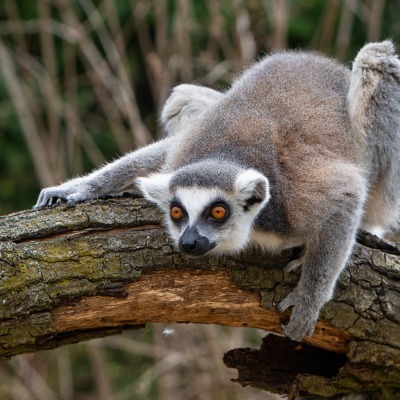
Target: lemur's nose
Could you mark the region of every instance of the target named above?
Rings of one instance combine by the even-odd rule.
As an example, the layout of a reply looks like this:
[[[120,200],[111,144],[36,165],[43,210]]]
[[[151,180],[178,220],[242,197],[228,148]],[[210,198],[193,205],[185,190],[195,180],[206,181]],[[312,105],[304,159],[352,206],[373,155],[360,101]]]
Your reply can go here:
[[[182,241],[180,244],[183,250],[188,251],[195,249],[196,245],[197,245],[197,241],[195,240],[191,240],[193,241]]]
[[[207,237],[200,235],[195,225],[194,227],[187,227],[182,234],[179,240],[179,246],[180,250],[188,255],[193,256],[199,256],[204,254],[214,248],[216,244],[209,241]]]
[[[191,252],[196,248],[200,236],[197,229],[194,227],[187,227],[182,234],[179,240],[179,246],[181,250],[182,251],[190,253]]]

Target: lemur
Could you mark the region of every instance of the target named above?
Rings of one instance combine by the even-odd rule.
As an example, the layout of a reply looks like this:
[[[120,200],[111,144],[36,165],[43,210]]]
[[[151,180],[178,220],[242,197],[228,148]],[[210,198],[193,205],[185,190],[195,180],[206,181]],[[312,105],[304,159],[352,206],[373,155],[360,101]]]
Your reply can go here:
[[[296,288],[278,306],[279,312],[292,307],[290,322],[282,329],[291,338],[298,341],[312,334],[321,308],[332,296],[336,282],[350,256],[359,227],[381,234],[393,227],[399,214],[400,167],[400,64],[390,40],[365,45],[356,57],[351,70],[334,60],[311,52],[291,51],[269,55],[253,65],[232,83],[231,87],[223,93],[207,88],[185,83],[174,88],[162,110],[160,119],[168,135],[164,139],[133,152],[87,175],[42,190],[35,207],[41,208],[63,199],[71,207],[79,202],[139,189],[146,199],[157,204],[164,211],[169,234],[181,252],[189,256],[201,256],[205,254],[234,254],[254,244],[268,251],[276,252],[296,246],[304,247],[300,258],[290,263],[287,270],[302,266],[301,276]]]

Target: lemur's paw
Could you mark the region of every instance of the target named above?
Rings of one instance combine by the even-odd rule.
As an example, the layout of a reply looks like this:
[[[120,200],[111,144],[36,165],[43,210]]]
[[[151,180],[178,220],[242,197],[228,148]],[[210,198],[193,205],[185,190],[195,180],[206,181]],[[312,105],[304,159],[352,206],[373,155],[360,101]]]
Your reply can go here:
[[[295,290],[291,292],[288,296],[277,305],[277,309],[279,312],[283,312],[287,309],[291,307],[295,304],[297,296],[296,292],[296,288]]]
[[[300,256],[300,257],[289,262],[284,268],[284,273],[286,274],[299,268],[303,265],[304,261],[304,256]]]
[[[50,206],[61,201],[66,202],[68,206],[73,206],[77,203],[87,200],[96,198],[97,197],[95,193],[94,188],[87,184],[82,183],[72,184],[69,182],[65,182],[67,183],[61,185],[42,189],[38,198],[37,202],[33,208],[38,209],[48,206]]]
[[[310,336],[313,334],[315,325],[317,321],[319,312],[314,310],[306,300],[297,294],[297,292],[293,290],[278,306],[278,310],[281,312],[292,306],[293,308],[289,323],[286,325],[280,325],[285,334],[295,341],[301,341],[306,336]]]

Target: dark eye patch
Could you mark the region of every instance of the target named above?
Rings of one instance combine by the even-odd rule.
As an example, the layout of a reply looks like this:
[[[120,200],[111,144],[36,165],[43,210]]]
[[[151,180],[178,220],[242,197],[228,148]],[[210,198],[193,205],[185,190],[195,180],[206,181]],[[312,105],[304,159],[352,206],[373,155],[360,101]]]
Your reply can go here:
[[[175,207],[177,207],[181,209],[183,214],[181,218],[179,219],[175,219],[170,216],[170,218],[175,224],[179,224],[184,221],[187,221],[188,217],[188,214],[184,206],[175,198],[171,201],[170,206],[170,211]]]

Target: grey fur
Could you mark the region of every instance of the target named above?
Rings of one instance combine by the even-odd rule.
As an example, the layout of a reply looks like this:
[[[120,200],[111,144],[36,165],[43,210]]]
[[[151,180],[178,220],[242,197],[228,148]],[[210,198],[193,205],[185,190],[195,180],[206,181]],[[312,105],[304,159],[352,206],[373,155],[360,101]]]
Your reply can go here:
[[[312,333],[321,308],[332,296],[335,284],[351,253],[357,229],[361,226],[382,232],[393,226],[399,215],[400,167],[400,64],[391,41],[367,44],[358,54],[351,71],[333,60],[312,53],[287,52],[266,57],[246,71],[225,94],[192,85],[182,85],[175,88],[163,109],[161,119],[169,135],[166,139],[132,153],[88,175],[42,191],[35,207],[40,208],[62,198],[72,205],[77,202],[139,188],[149,198],[165,210],[169,232],[177,244],[183,231],[202,238],[207,237],[215,252],[233,252],[254,243],[265,249],[275,251],[302,244],[305,249],[299,261],[289,264],[289,270],[302,265],[302,274],[298,286],[278,307],[281,311],[293,306],[291,320],[284,330],[292,339],[299,340]],[[172,222],[169,213],[171,202],[184,199],[196,217],[189,216],[178,223]],[[212,223],[207,211],[218,199],[225,202],[231,214],[224,224]],[[203,205],[198,197],[187,201],[191,193],[207,197]]]

